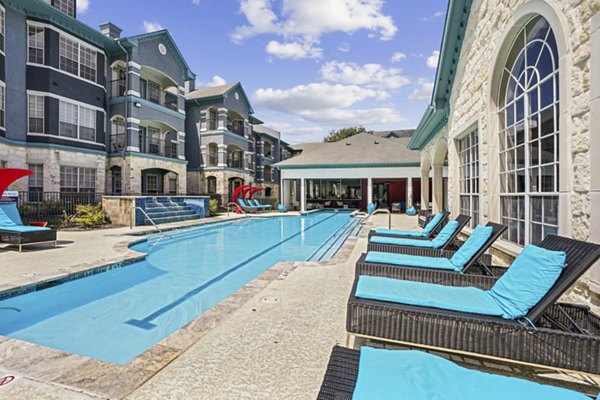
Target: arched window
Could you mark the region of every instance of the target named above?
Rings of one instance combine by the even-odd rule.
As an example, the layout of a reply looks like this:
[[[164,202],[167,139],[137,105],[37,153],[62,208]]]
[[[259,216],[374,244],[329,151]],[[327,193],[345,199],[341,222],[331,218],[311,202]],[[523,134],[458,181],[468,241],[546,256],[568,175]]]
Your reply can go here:
[[[211,166],[217,166],[218,162],[218,145],[215,143],[210,143],[208,146],[208,165]]]
[[[554,34],[548,22],[540,15],[528,22],[516,37],[507,59],[500,84],[499,99],[500,130],[499,134],[501,222],[509,227],[504,237],[518,244],[539,243],[546,235],[558,232],[559,159],[558,154],[559,124],[559,76],[558,51]]]
[[[216,186],[217,180],[216,182],[216,177],[212,176],[208,176],[210,177],[207,177],[207,192],[210,193],[216,193]]]

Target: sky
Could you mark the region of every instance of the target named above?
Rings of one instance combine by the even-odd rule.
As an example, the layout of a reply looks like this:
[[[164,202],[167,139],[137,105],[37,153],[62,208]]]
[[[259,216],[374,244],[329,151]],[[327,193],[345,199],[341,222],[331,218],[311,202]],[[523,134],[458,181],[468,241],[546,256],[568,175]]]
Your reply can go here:
[[[291,143],[321,141],[329,131],[351,126],[362,126],[369,130],[386,130],[415,128],[430,101],[447,7],[447,0],[410,1],[406,0],[78,0],[78,18],[94,28],[108,20],[123,29],[122,37],[163,29],[169,30],[192,70],[197,74],[196,88],[240,82],[251,101],[256,117],[270,127],[280,131],[283,139]]]

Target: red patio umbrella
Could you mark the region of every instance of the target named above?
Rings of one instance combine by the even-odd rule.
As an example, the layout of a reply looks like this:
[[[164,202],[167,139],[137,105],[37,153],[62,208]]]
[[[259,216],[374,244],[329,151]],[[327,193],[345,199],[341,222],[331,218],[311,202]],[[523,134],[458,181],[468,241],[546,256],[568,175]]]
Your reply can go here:
[[[2,168],[4,169],[0,169],[0,199],[6,188],[10,185],[17,180],[23,177],[33,174],[33,172],[28,170],[22,169]]]

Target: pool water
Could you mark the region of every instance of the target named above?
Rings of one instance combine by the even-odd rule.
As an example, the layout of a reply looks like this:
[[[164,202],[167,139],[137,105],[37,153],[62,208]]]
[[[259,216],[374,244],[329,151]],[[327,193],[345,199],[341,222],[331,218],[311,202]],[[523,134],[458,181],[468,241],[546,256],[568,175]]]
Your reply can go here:
[[[117,364],[125,364],[207,310],[280,261],[300,261],[326,259],[333,254],[359,221],[347,213],[319,212],[308,216],[292,217],[252,218],[174,231],[161,236],[156,235],[131,248],[149,254],[143,261],[41,290],[0,301],[0,334],[7,336]]]

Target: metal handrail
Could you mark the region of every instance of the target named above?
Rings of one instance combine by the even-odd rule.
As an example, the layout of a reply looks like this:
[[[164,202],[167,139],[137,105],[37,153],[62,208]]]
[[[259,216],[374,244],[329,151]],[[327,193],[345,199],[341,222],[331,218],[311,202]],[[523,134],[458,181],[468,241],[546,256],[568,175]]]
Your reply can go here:
[[[159,233],[163,233],[162,232],[155,222],[152,219],[145,211],[145,210],[140,207],[135,207],[134,211],[136,210],[140,210],[147,219],[149,220]],[[129,227],[132,228],[132,226]]]
[[[363,225],[367,223],[365,222],[373,215],[380,213],[387,213],[389,217],[388,220],[388,229],[391,229],[391,217],[392,215],[390,211],[386,209],[377,209],[372,213],[370,214],[366,217],[360,222],[362,226]]]
[[[243,208],[236,203],[232,202],[229,202],[226,207],[227,209],[227,217],[229,217],[230,210],[230,206],[234,206],[238,207],[239,210],[241,210],[242,214],[248,217],[248,215],[243,209]]]

